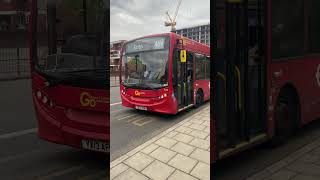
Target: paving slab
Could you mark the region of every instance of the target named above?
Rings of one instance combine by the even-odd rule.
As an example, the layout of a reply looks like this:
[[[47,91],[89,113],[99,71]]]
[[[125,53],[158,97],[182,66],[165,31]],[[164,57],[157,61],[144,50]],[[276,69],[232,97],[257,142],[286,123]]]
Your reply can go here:
[[[210,179],[210,131],[210,118],[209,120],[210,105],[192,116],[187,118],[159,134],[120,157],[111,162],[111,180],[136,180],[155,179],[159,180],[163,179],[176,180],[203,180]]]
[[[319,164],[320,158],[320,139],[317,140],[305,146],[290,154],[283,159],[258,172],[250,177],[247,178],[247,180],[284,180],[288,179],[293,180],[307,180],[320,179],[320,162]]]

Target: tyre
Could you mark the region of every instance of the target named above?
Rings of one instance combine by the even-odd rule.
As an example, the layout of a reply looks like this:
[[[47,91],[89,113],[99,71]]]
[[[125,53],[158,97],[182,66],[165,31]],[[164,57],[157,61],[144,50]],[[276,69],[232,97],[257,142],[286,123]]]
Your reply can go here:
[[[203,96],[201,92],[199,90],[196,95],[196,102],[195,107],[198,108],[203,102]]]
[[[275,125],[275,132],[274,136],[271,141],[271,146],[274,147],[278,147],[282,145],[288,141],[288,140],[293,134],[297,126],[298,121],[299,117],[299,107],[292,96],[289,96],[284,98],[284,97],[280,98],[280,101],[276,104],[274,117]]]

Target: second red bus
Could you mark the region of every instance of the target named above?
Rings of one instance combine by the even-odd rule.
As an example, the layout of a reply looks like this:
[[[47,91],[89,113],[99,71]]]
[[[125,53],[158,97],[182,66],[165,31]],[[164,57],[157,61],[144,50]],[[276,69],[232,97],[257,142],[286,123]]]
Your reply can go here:
[[[193,106],[198,106],[206,101],[210,99],[210,47],[205,45],[173,33],[151,35],[126,42],[123,47],[121,55],[121,69],[124,69],[120,79],[121,83],[120,88],[122,101],[122,105],[128,107],[148,111],[170,114],[175,114]]]

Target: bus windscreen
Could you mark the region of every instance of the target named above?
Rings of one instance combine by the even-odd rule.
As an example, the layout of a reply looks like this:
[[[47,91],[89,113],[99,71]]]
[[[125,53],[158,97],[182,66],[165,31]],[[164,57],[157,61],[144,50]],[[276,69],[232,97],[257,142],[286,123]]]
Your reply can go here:
[[[37,60],[35,60],[35,69],[46,78],[53,85],[59,84],[61,83],[80,87],[87,86],[94,88],[106,88],[107,72],[107,58],[106,26],[108,16],[106,12],[107,4],[105,0],[91,0],[86,2],[86,6],[84,8],[82,1],[62,0],[57,0],[55,1],[48,1],[47,10],[47,18],[48,24],[47,29],[43,34],[44,38],[38,38],[38,45],[39,51]]]
[[[168,86],[168,71],[169,49],[169,38],[165,37],[154,37],[150,38],[146,38],[137,40],[130,42],[125,45],[124,50],[122,61],[122,64],[124,68],[124,74],[122,77],[122,84],[127,87],[132,87],[140,89],[153,89],[162,88]]]

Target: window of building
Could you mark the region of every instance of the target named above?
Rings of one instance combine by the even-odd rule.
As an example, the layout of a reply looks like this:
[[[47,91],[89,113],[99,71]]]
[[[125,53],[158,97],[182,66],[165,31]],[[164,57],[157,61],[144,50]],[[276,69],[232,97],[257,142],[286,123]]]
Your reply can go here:
[[[276,0],[278,1],[273,1],[272,6],[272,55],[274,59],[286,57],[293,57],[303,55],[304,51],[304,18],[304,0]],[[284,9],[289,12],[291,13],[285,13]]]
[[[26,23],[27,25],[26,19],[26,15],[23,13],[19,13],[17,16],[17,29],[24,30],[26,29]]]
[[[0,31],[9,31],[10,21],[10,16],[4,15],[0,15]]]

